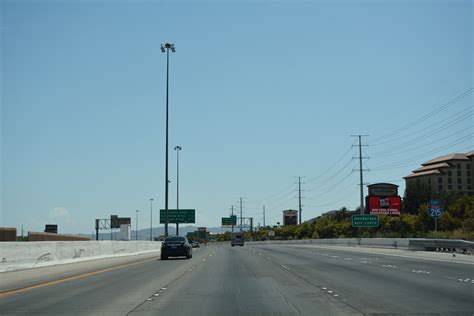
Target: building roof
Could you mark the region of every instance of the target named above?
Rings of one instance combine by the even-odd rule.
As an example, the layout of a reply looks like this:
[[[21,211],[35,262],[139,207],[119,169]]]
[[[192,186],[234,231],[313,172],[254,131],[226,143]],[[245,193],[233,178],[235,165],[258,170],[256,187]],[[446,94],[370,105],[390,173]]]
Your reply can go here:
[[[430,170],[442,168],[449,168],[450,166],[448,163],[445,162],[441,163],[433,164],[421,167],[415,170],[413,170],[413,173],[416,173]]]
[[[440,174],[442,173],[438,170],[427,170],[429,171],[425,171],[414,173],[413,173],[405,177],[404,178],[404,179],[417,177],[422,176],[438,174]]]
[[[366,186],[369,187],[383,185],[390,186],[399,187],[398,185],[389,183],[374,183]]]
[[[471,151],[467,153],[466,154],[467,157],[474,156],[474,150],[472,151]]]
[[[467,158],[467,154],[463,154],[455,153],[456,154],[451,154],[438,157],[431,160],[422,164],[422,166],[425,166],[438,163],[444,162],[452,160],[467,160],[470,158]]]

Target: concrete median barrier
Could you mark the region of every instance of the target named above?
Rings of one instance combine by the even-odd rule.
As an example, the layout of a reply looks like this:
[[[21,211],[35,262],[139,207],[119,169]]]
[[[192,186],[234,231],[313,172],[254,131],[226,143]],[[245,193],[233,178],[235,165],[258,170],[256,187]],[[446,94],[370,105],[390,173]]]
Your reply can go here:
[[[252,244],[284,244],[288,245],[295,244],[304,244],[325,245],[348,246],[373,247],[383,248],[404,249],[409,249],[409,239],[403,238],[341,238],[339,239],[314,239],[298,240],[266,241],[252,242]]]
[[[32,243],[26,242],[4,242],[0,243],[0,272],[12,271],[52,265],[63,264],[113,257],[135,255],[150,252],[159,252],[161,248],[161,242],[145,241],[48,241],[46,242],[36,242]]]

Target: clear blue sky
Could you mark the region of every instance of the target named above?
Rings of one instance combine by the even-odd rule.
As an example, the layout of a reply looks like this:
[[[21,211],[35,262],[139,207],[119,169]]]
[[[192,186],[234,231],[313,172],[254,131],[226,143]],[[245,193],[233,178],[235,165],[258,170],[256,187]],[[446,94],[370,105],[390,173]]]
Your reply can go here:
[[[160,43],[175,42],[177,52],[170,57],[170,209],[176,206],[176,143],[183,147],[180,156],[180,208],[196,208],[197,226],[220,226],[220,218],[229,214],[230,206],[244,196],[244,216],[255,216],[254,224],[262,223],[261,212],[264,203],[267,207],[267,225],[280,221],[282,209],[297,208],[296,176],[303,176],[303,220],[345,206],[354,210],[359,203],[357,163],[352,157],[358,155],[351,134],[366,134],[364,151],[367,182],[392,182],[400,185],[400,196],[405,188],[403,178],[425,161],[440,155],[473,150],[472,92],[432,115],[423,117],[473,86],[473,1],[201,1],[80,1],[0,0],[1,80],[1,200],[0,225],[38,231],[47,223],[57,223],[61,233],[92,233],[95,218],[106,218],[113,214],[135,218],[135,210],[140,209],[140,229],[149,226],[149,197],[156,200],[155,209],[164,207],[164,157],[166,57],[160,51]]]

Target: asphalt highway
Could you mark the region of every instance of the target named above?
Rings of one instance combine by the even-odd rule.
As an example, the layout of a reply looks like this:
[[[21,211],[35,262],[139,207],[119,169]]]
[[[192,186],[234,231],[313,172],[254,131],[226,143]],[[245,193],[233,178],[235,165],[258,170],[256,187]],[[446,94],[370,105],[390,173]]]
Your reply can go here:
[[[461,261],[449,260],[440,256],[412,257],[411,252],[364,252],[356,249],[322,248],[293,245],[252,245],[248,243],[243,247],[232,247],[228,244],[213,244],[194,250],[192,258],[161,261],[157,253],[127,258],[101,260],[0,274],[0,315],[30,314],[57,315],[364,315],[382,314],[451,315],[474,315],[474,260]]]

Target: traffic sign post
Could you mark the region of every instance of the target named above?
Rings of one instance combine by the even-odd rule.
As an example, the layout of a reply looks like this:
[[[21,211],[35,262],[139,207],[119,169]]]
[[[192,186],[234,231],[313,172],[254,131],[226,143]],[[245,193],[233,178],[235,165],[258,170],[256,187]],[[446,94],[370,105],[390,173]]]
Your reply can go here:
[[[440,201],[438,200],[431,200],[429,201],[430,207],[428,208],[428,212],[429,216],[433,218],[435,222],[435,232],[437,232],[437,220],[442,216],[443,210],[440,204]]]
[[[371,215],[365,214],[356,214],[358,215],[354,215],[351,217],[352,221],[352,227],[378,227],[379,225],[379,218],[378,214],[369,214]]]

